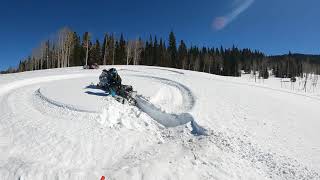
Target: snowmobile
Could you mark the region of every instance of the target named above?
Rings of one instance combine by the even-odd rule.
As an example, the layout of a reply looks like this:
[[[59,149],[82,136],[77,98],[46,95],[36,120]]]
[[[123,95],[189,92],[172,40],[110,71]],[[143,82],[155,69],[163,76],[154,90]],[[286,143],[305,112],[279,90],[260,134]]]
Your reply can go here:
[[[117,72],[115,68],[112,68],[108,70],[104,69],[99,77],[99,82],[97,85],[98,88],[103,90],[108,94],[115,98],[119,103],[125,104],[136,105],[136,101],[135,99],[136,95],[136,91],[133,91],[133,87],[129,85],[125,85],[121,84],[121,79]]]
[[[123,104],[127,103],[131,105],[134,105],[135,106],[137,102],[136,102],[135,98],[137,93],[135,90],[134,92],[132,86],[128,85],[121,85],[121,86],[116,94],[115,99],[119,102]]]
[[[96,63],[94,63],[90,65],[85,65],[84,64],[83,69],[99,69],[99,65]]]

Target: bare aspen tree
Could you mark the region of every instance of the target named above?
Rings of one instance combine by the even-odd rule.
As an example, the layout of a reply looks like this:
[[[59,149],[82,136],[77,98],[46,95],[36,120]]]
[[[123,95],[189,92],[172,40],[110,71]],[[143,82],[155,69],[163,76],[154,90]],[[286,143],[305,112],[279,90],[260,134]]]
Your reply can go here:
[[[182,63],[182,69],[186,69],[187,65],[187,61],[186,57],[184,57]]]
[[[309,62],[308,61],[304,63],[302,69],[303,67],[303,71],[305,74],[304,76],[303,89],[306,93],[307,91],[307,86],[309,75],[309,74],[311,71],[311,66]]]
[[[251,68],[253,72],[253,73],[252,77],[253,75],[256,83],[257,80],[257,74],[258,66],[256,60],[253,60],[252,64],[252,68]]]
[[[317,87],[318,81],[319,76],[316,74],[314,74],[312,85],[313,91],[314,93]]]
[[[32,59],[33,63],[32,61],[33,69],[35,70],[39,70],[40,68],[41,51],[41,50],[40,48],[36,48],[32,50],[32,56],[31,54]]]
[[[57,66],[58,68],[62,67],[62,59],[63,55],[62,51],[63,47],[63,34],[61,30],[58,34],[58,40],[56,49],[57,51],[57,64],[58,62]]]
[[[41,42],[40,49],[41,54],[40,63],[40,69],[44,68],[43,67],[43,59],[44,61],[46,47],[45,46],[45,42]]]
[[[307,85],[308,77],[308,73],[306,73],[304,83],[304,88],[303,86],[305,93],[307,90]]]
[[[60,64],[61,60],[61,48],[62,44],[61,41],[62,43],[62,38],[59,32],[58,37],[56,47],[55,51],[56,49],[57,61],[57,68],[60,68],[61,66],[61,62]]]
[[[207,72],[210,73],[211,73],[211,68],[213,60],[211,55],[207,53],[206,55],[205,53],[204,59],[203,70],[201,71],[206,72],[206,67],[207,67],[208,71]]]
[[[126,51],[127,56],[126,59],[126,64],[129,65],[131,61],[131,59],[134,53],[132,51],[134,48],[135,42],[133,41],[129,41],[127,42]]]
[[[134,65],[139,65],[140,59],[141,54],[143,49],[143,44],[142,40],[138,39],[140,40],[135,40],[133,49],[134,49],[133,62]]]
[[[56,50],[56,46],[55,41],[53,38],[50,42],[49,40],[49,47],[50,47],[49,51],[51,52],[51,57],[50,68],[56,68],[57,66],[57,61]]]
[[[211,75],[213,63],[214,59],[212,55],[209,55],[209,60],[208,58],[209,64],[208,62],[209,65],[209,69],[208,71]]]
[[[108,48],[108,35],[106,35],[105,38],[104,42],[105,41],[104,51],[103,64],[104,65],[106,65],[107,64],[106,59],[107,59],[108,51],[107,52]]]
[[[62,45],[61,49],[62,55],[62,60],[61,65],[62,67],[66,67],[67,59],[67,51],[68,53],[67,44],[68,34],[66,29],[62,29],[62,43],[61,41]]]
[[[185,52],[185,54],[183,56],[181,60],[182,62],[181,61],[182,69],[186,69],[188,65],[187,58],[187,52]]]
[[[193,62],[193,55],[190,55],[189,65],[188,66],[188,70],[192,70],[191,69]]]
[[[198,55],[195,59],[194,66],[193,70],[195,71],[199,71],[200,67],[200,58]]]
[[[112,56],[112,65],[116,64],[115,63],[115,46],[116,40],[113,40],[113,44],[112,51],[113,51]]]
[[[204,61],[202,69],[202,72],[205,72],[206,68],[207,61],[206,63],[207,60],[206,57],[204,57]],[[208,54],[204,55],[207,56],[207,55]]]
[[[44,68],[44,64],[46,61],[46,69],[49,69],[49,42],[47,41],[43,41],[43,43],[42,41],[38,50],[40,54],[41,55],[37,58],[41,58],[38,60],[40,61],[39,64],[39,69],[43,69]]]
[[[35,49],[33,49],[31,55],[31,62],[32,70],[35,70],[36,68],[36,62],[35,58],[36,54]]]
[[[57,62],[57,66],[58,68],[63,67],[69,67],[70,65],[70,60],[71,52],[73,45],[74,41],[73,38],[73,34],[71,30],[69,28],[65,27],[66,28],[63,28],[58,32],[58,36],[56,46]]]
[[[84,38],[84,42],[85,42],[84,46],[86,49],[86,56],[85,60],[86,64],[84,65],[88,66],[88,57],[89,53],[88,55],[89,51],[89,46],[90,36],[89,32],[85,32]]]
[[[67,34],[67,41],[66,39],[67,48],[66,46],[67,50],[67,58],[66,63],[67,67],[70,67],[70,61],[71,53],[73,49],[74,45],[74,39],[73,32],[69,30],[68,29],[66,36]]]
[[[46,67],[48,70],[50,66],[49,65],[49,51],[50,53],[49,45],[49,41],[50,40],[46,41],[45,45],[45,49],[46,63]]]

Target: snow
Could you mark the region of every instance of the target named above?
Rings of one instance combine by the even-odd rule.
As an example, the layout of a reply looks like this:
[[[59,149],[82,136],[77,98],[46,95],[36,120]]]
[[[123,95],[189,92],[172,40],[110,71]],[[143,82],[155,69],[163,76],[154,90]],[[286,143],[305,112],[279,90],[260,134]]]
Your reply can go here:
[[[289,85],[280,84],[280,79],[272,77],[267,80],[255,82],[248,74],[240,78],[216,76],[210,74],[166,68],[142,66],[116,66],[125,84],[131,84],[137,92],[138,107],[120,103],[92,85],[97,83],[101,70],[84,70],[79,67],[28,72],[0,76],[0,179],[99,179],[102,175],[109,179],[320,179],[320,159],[319,122],[320,89],[308,85],[308,91],[304,92],[297,81],[294,89]]]

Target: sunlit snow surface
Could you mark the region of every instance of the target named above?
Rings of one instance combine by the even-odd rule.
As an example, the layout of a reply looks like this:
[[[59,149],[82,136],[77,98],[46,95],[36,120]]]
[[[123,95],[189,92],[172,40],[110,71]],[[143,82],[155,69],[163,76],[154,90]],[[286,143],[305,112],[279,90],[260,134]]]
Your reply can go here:
[[[202,73],[172,69],[142,66],[117,66],[124,83],[132,85],[137,92],[138,107],[119,103],[91,84],[96,84],[101,70],[83,70],[79,67],[38,71],[6,75],[0,75],[0,179],[99,179],[102,175],[109,179],[320,179],[320,132],[319,108],[320,104],[320,89],[315,89],[306,93],[297,89],[293,90],[284,83],[281,88],[280,79],[272,78],[267,80],[254,82],[253,78],[246,76],[239,78],[218,76]]]

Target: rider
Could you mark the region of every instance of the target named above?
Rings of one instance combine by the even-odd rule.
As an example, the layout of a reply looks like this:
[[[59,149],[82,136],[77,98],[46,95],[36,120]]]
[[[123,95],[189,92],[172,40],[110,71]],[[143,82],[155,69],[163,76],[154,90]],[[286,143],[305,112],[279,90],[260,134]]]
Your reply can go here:
[[[110,75],[108,77],[108,81],[109,87],[115,88],[118,89],[122,86],[121,85],[122,80],[117,71],[115,68],[111,68],[110,70],[109,68],[109,73]]]
[[[102,73],[99,78],[100,80],[100,81],[99,85],[106,90],[108,90],[112,96],[115,96],[117,93],[121,88],[121,78],[117,72],[118,71],[114,68],[110,68],[112,69],[106,70],[104,69]]]

